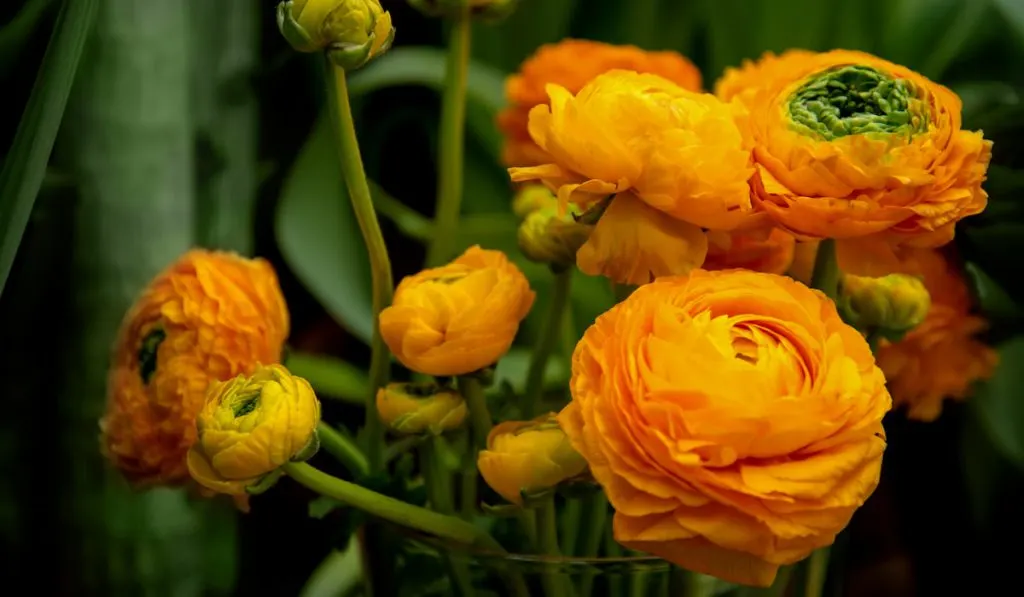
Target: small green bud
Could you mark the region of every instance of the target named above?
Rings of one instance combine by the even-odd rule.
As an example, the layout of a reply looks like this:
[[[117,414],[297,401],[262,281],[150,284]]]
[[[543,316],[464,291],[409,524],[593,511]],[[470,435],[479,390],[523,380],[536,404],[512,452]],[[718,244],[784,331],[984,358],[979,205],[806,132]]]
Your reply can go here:
[[[390,47],[394,37],[390,14],[382,8],[379,0],[291,0],[279,4],[277,10],[278,27],[282,34],[295,49],[301,52],[325,51],[334,63],[346,70],[356,69],[383,53]]]
[[[570,267],[575,264],[577,251],[589,238],[592,227],[578,222],[572,215],[559,216],[555,207],[548,207],[530,213],[519,227],[517,237],[519,246],[523,253],[529,260],[540,263],[546,263],[554,267]]]
[[[857,327],[876,329],[889,336],[898,336],[921,324],[927,315],[931,305],[929,293],[920,278],[902,274],[892,274],[877,278],[848,275],[843,276],[840,288],[840,307],[845,318]]]

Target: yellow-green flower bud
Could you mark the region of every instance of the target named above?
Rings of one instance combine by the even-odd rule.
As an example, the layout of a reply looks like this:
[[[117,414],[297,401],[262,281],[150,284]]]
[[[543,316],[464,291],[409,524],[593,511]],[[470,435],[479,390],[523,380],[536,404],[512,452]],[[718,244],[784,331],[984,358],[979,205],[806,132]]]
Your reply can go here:
[[[589,238],[592,227],[577,222],[571,215],[559,216],[556,208],[550,207],[531,212],[520,225],[517,237],[519,246],[523,253],[529,260],[540,263],[545,263],[558,267],[569,267],[575,264],[577,251]]]
[[[521,220],[526,218],[530,214],[541,209],[557,207],[557,199],[550,189],[542,185],[534,184],[530,184],[524,186],[518,191],[513,199],[512,205],[513,211]]]
[[[921,279],[913,276],[901,274],[892,274],[877,278],[848,275],[843,276],[841,283],[841,303],[845,316],[855,325],[862,328],[871,328],[900,335],[919,325],[925,318],[930,308],[931,303],[929,294]]]
[[[495,426],[487,438],[487,449],[479,452],[478,459],[478,469],[488,485],[508,501],[522,506],[524,496],[549,490],[566,481],[583,473],[588,467],[587,461],[572,446],[553,412],[530,421],[508,421]]]
[[[386,51],[394,39],[394,30],[389,12],[383,10],[379,0],[291,0],[279,4],[277,11],[278,26],[282,34],[296,50],[303,52],[314,52],[325,50],[333,62],[345,70],[353,70]]]
[[[464,9],[468,9],[470,16],[479,18],[489,21],[496,21],[504,18],[513,12],[519,0],[409,0],[409,4],[428,17],[458,17]]]
[[[412,435],[427,433],[437,435],[461,427],[467,415],[467,407],[461,394],[454,390],[443,388],[435,384],[392,383],[378,390],[376,397],[376,407],[380,418],[390,429],[399,434]]]

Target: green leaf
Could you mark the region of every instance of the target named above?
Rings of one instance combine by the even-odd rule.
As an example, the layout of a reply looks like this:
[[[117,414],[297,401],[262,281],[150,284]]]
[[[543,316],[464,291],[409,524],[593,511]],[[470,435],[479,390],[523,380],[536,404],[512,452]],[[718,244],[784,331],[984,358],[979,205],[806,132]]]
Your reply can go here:
[[[98,0],[66,1],[61,10],[34,85],[0,174],[0,294],[2,292],[45,175],[47,165],[63,115],[81,55],[96,15]]]
[[[513,14],[496,24],[479,23],[474,25],[473,36],[473,57],[504,71],[517,71],[520,63],[542,45],[559,41],[568,35],[570,22],[582,0],[521,0]]]
[[[976,29],[983,23],[988,4],[984,2],[953,0],[890,0],[882,36],[881,54],[889,59],[914,69],[935,80],[940,79],[952,61],[963,52],[967,44],[973,40]]]
[[[1017,466],[1024,469],[1024,402],[1021,398],[1021,390],[1024,386],[1024,336],[1017,336],[999,346],[1000,363],[991,379],[980,385],[976,394],[970,403],[993,444],[1002,454]]]
[[[495,372],[495,382],[489,392],[500,392],[502,384],[507,384],[520,394],[524,391],[526,375],[528,370],[531,351],[523,347],[514,347],[498,362]],[[544,382],[546,388],[566,387],[569,379],[569,364],[558,355],[553,355],[546,364]]]
[[[572,34],[576,37],[599,40],[615,44],[631,44],[647,49],[655,49],[658,26],[659,0],[632,0],[625,2],[618,0],[587,0],[582,10],[577,10],[572,25]]]
[[[343,360],[327,356],[292,352],[284,363],[291,373],[308,380],[320,397],[327,396],[362,405],[370,394],[370,383],[366,372],[359,368]]]
[[[446,52],[438,48],[410,46],[395,48],[351,76],[349,80],[349,90],[353,97],[369,93],[386,87],[405,85],[424,85],[440,91],[445,83]],[[501,136],[495,124],[495,115],[505,105],[504,94],[504,74],[495,68],[472,60],[469,65],[467,89],[467,126],[484,142],[485,148],[496,161],[500,154]]]
[[[369,260],[337,163],[337,153],[328,118],[322,116],[314,126],[311,134],[295,161],[283,187],[276,220],[276,236],[284,258],[299,279],[310,292],[345,329],[368,344],[373,328]]]
[[[986,318],[992,322],[1008,323],[1020,321],[1022,315],[1020,308],[1014,299],[994,280],[975,263],[966,263],[965,271],[970,279],[980,307]]]
[[[995,7],[1000,11],[1016,33],[1019,42],[1024,43],[1024,4],[1019,0],[992,0]]]
[[[39,23],[54,0],[28,0],[11,20],[0,29],[0,80],[5,79],[10,73],[21,57],[21,52],[31,39]]]

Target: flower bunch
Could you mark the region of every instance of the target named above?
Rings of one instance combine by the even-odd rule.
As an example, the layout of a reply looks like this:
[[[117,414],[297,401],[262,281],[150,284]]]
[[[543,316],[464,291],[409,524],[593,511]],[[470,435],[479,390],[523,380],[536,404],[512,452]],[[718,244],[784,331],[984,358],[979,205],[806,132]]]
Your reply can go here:
[[[569,543],[584,557],[621,554],[622,547],[666,560],[678,568],[745,585],[770,586],[780,570],[827,549],[878,485],[887,438],[882,421],[895,403],[917,419],[937,418],[944,398],[965,399],[973,382],[991,375],[997,358],[977,337],[983,328],[951,244],[957,221],[985,209],[984,179],[992,149],[981,133],[962,129],[957,95],[909,69],[857,51],[791,51],[728,70],[708,94],[695,66],[680,54],[576,40],[543,46],[507,82],[508,107],[495,117],[506,138],[502,157],[517,188],[509,206],[518,218],[518,255],[459,242],[465,71],[471,17],[505,15],[515,2],[414,2],[423,13],[452,19],[452,74],[443,109],[437,210],[424,266],[392,286],[391,266],[363,170],[344,77],[387,50],[395,30],[378,0],[296,0],[279,6],[280,30],[297,49],[327,54],[343,174],[374,272],[366,421],[356,437],[323,422],[314,385],[280,364],[289,315],[267,262],[202,251],[192,251],[155,280],[126,318],[111,367],[110,406],[102,424],[105,450],[130,479],[149,484],[196,482],[205,490],[243,498],[266,491],[283,474],[326,497],[420,531],[499,553],[504,547],[472,520],[484,513],[512,520],[500,536],[514,548],[558,557]],[[633,288],[577,335],[568,311],[573,279],[582,273]],[[540,585],[547,597],[591,594],[592,581],[569,587],[544,563]],[[515,342],[534,342],[526,370],[495,381]],[[321,445],[347,468],[353,480],[333,477],[307,463]],[[450,557],[443,567],[453,590],[469,595],[474,579],[462,561]],[[550,384],[547,364],[567,340],[569,383]],[[375,492],[383,478],[394,496],[423,487],[426,507]],[[504,569],[503,586],[519,597],[533,589],[521,576]],[[592,528],[582,529],[577,500],[586,500]],[[535,303],[543,303],[543,321],[525,326]],[[600,546],[610,508],[613,516],[606,543]],[[539,279],[526,262],[547,264]]]

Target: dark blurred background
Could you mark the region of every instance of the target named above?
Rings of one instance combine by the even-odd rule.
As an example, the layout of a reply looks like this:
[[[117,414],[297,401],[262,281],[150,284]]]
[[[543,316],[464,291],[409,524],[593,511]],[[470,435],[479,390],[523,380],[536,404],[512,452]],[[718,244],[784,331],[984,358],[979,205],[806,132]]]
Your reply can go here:
[[[120,318],[142,284],[189,246],[202,245],[264,256],[277,267],[292,314],[291,352],[346,361],[356,379],[368,360],[369,292],[365,251],[346,203],[322,114],[321,67],[318,57],[296,54],[279,37],[270,0],[86,0],[98,6],[39,195],[0,302],[2,408],[0,417],[0,583],[47,595],[298,595],[316,566],[345,543],[336,526],[308,517],[306,490],[286,481],[254,500],[250,515],[170,490],[133,494],[99,458],[97,420],[103,411],[107,351]],[[1016,582],[1024,518],[1024,348],[1019,337],[1024,290],[1015,271],[1024,246],[1024,0],[522,0],[518,10],[502,24],[476,24],[471,75],[463,229],[458,242],[515,251],[515,220],[508,208],[511,189],[496,159],[499,142],[492,118],[502,102],[502,79],[539,46],[569,36],[683,52],[701,68],[708,89],[725,68],[769,50],[850,48],[865,50],[906,65],[952,87],[963,98],[965,128],[982,128],[995,143],[987,213],[963,222],[957,238],[1004,364],[967,404],[950,404],[934,424],[909,422],[897,411],[886,420],[889,439],[882,484],[837,545],[830,590],[850,596],[1007,595]],[[393,52],[352,76],[351,87],[368,176],[379,185],[376,195],[397,278],[420,268],[425,251],[416,227],[433,212],[439,94],[443,78],[444,23],[418,15],[401,0],[383,0],[398,30]],[[60,77],[61,64],[42,59],[52,36],[69,30],[56,15],[82,0],[28,0],[0,5],[0,78],[6,99],[0,129],[5,166],[40,159],[11,148],[19,125],[29,130],[53,115],[27,105],[35,81]],[[611,302],[606,286],[581,277],[573,292],[573,314],[579,329]],[[325,402],[325,418],[356,428],[363,415],[352,398]],[[547,283],[543,268],[523,263],[543,301]],[[528,342],[540,322],[531,315],[522,336]],[[321,587],[305,595],[331,595]]]

